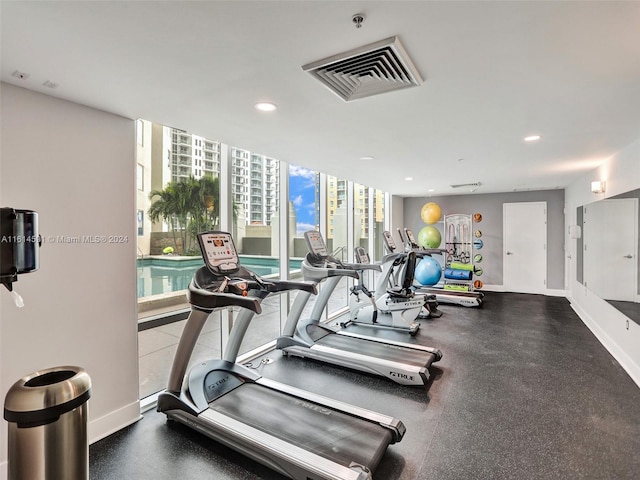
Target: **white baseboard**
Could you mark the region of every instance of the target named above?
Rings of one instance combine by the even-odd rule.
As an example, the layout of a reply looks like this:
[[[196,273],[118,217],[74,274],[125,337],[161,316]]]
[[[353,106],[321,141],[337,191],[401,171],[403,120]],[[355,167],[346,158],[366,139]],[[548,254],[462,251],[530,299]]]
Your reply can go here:
[[[102,439],[123,428],[136,422],[142,418],[140,411],[140,402],[136,401],[102,417],[89,422],[88,427],[88,436],[90,444]]]
[[[627,373],[634,382],[640,387],[640,365],[636,364],[611,338],[577,303],[571,303],[572,308],[583,322],[606,349],[615,359]]]
[[[566,297],[568,296],[568,292],[566,290],[562,289],[547,289],[544,294],[548,296]]]
[[[516,293],[523,293],[540,294],[550,296],[567,297],[567,291],[563,289],[546,289],[541,292],[513,292]],[[502,292],[506,292],[504,285],[486,285],[486,284],[482,287],[481,291]]]

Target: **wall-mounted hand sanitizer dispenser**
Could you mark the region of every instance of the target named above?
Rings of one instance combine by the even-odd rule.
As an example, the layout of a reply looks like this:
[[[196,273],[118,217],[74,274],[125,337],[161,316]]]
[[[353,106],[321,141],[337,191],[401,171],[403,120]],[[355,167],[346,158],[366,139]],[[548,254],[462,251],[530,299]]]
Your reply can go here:
[[[8,290],[12,291],[12,283],[17,281],[19,274],[32,272],[39,268],[39,250],[41,243],[41,238],[38,232],[38,215],[35,211],[10,208],[0,208],[0,281]]]

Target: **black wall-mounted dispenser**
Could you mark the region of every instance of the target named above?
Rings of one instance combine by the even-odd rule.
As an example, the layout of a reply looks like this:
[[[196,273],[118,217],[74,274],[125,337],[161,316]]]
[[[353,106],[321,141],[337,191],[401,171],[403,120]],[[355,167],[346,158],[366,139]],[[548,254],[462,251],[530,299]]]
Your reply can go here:
[[[11,292],[13,288],[12,284],[18,280],[18,275],[34,271],[39,268],[39,249],[41,245],[41,238],[38,232],[38,215],[35,211],[10,208],[0,208],[0,282]]]

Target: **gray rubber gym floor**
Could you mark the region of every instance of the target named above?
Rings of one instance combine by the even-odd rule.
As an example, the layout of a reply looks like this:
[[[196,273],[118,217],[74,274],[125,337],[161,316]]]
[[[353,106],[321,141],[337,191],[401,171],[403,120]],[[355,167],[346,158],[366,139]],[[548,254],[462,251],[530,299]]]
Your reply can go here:
[[[422,321],[422,328],[414,341],[442,349],[443,359],[431,368],[432,380],[427,387],[402,387],[387,380],[307,360],[282,357],[278,351],[267,354],[275,362],[259,367],[263,376],[394,416],[404,421],[408,431],[401,443],[391,445],[373,476],[376,480],[462,479],[640,479],[640,390],[583,324],[564,298],[508,293],[487,293],[484,306],[478,309],[441,305],[442,318]],[[90,479],[281,479],[277,473],[175,422],[167,423],[163,415],[150,410],[141,421],[90,446]],[[394,331],[379,334],[406,340],[410,337]]]

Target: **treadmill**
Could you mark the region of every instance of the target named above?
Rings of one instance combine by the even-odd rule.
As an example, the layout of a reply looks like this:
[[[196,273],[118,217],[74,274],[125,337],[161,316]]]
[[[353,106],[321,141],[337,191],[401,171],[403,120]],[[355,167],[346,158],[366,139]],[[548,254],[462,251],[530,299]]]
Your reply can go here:
[[[434,294],[438,303],[455,305],[467,307],[481,307],[483,302],[484,293],[476,291],[465,291],[447,290],[437,287],[416,286],[416,293]],[[411,230],[405,228],[408,249],[416,253],[417,257],[428,255],[438,254],[443,255],[447,253],[447,250],[437,249],[424,249],[418,245]],[[395,243],[387,231],[383,236],[387,250],[395,249]],[[398,229],[401,241],[405,241],[399,228]]]
[[[261,377],[256,371],[236,363],[239,348],[253,315],[261,313],[261,302],[271,293],[296,289],[309,294],[318,292],[316,283],[266,280],[240,265],[231,235],[225,232],[213,231],[197,235],[206,265],[197,271],[189,286],[188,294],[191,310],[176,352],[166,391],[159,395],[157,410],[166,414],[168,419],[178,421],[290,478],[298,480],[369,480],[389,445],[401,441],[406,428],[400,420]],[[214,310],[239,306],[239,311],[230,334],[228,346],[222,359],[210,360],[197,364],[185,375],[195,344],[208,317]]]
[[[320,321],[324,309],[337,284],[345,277],[359,278],[357,271],[362,269],[362,265],[344,263],[328,255],[326,245],[320,233],[316,231],[307,231],[305,237],[309,251],[301,265],[301,269],[305,280],[324,283],[316,300],[309,318],[301,319],[302,313],[311,293],[307,291],[299,291],[293,303],[281,336],[277,340],[276,345],[286,357],[290,355],[313,359],[385,377],[397,383],[405,385],[426,385],[429,378],[429,366],[443,357],[440,350],[413,343],[402,342],[386,339],[380,336],[369,336],[356,333],[348,329],[342,329]],[[406,278],[410,285],[413,280],[413,270]]]

